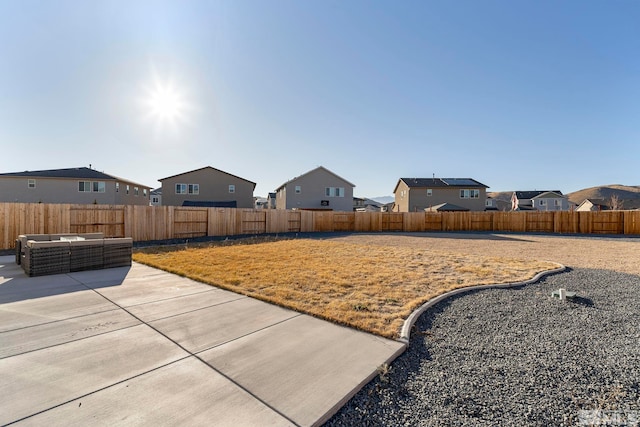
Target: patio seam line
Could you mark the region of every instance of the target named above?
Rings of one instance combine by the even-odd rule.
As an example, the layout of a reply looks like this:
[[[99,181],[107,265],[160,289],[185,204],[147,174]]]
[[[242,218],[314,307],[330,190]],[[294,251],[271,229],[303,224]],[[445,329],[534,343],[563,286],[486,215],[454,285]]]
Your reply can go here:
[[[207,366],[215,372],[222,376],[242,390],[273,411],[294,425],[298,426],[299,425],[286,415],[262,399],[230,377],[212,366],[205,361],[197,354],[190,351],[164,333],[147,322],[144,321],[126,309],[99,292],[93,288],[93,291],[111,303],[115,305],[163,337],[168,340],[191,356],[194,357],[206,366]]]
[[[50,345],[43,347],[31,350],[24,351],[24,352],[2,357],[0,357],[0,360],[8,359],[9,358],[26,354],[38,351],[52,348],[74,342],[80,341],[107,334],[139,326],[143,323],[139,323],[137,324],[107,331],[92,335],[55,344]]]
[[[301,316],[305,315],[301,313],[297,313],[293,316],[263,327],[232,339],[214,345],[208,348],[199,350],[193,354],[196,355],[230,343],[259,332],[263,331],[272,327],[277,326],[283,323]]]
[[[168,319],[186,314],[194,313],[194,312],[207,309],[214,307],[220,306],[229,303],[239,301],[244,299],[246,298],[238,298],[236,299],[219,303],[210,305],[205,307],[198,308],[180,313],[174,314],[168,316],[162,317],[148,321],[149,323]]]
[[[93,313],[73,316],[66,318],[59,319],[27,326],[22,327],[3,331],[0,331],[0,335],[7,332],[13,332],[21,330],[50,324],[64,321],[76,319],[93,315],[98,314],[105,313],[111,311],[117,311],[118,309],[117,307]]]
[[[124,306],[122,306],[127,308],[136,307],[157,302],[161,302],[176,299],[184,298],[195,295],[198,295],[211,292],[216,292],[216,288],[211,290],[207,290],[190,294],[183,295],[165,298],[149,302],[145,302]]]
[[[8,426],[20,422],[35,416],[57,408],[59,407],[78,400],[99,392],[131,380],[155,371],[190,358],[195,356],[191,355],[187,355],[180,358],[135,375],[116,382],[84,394],[80,396],[76,397],[26,416],[8,423],[5,425]]]

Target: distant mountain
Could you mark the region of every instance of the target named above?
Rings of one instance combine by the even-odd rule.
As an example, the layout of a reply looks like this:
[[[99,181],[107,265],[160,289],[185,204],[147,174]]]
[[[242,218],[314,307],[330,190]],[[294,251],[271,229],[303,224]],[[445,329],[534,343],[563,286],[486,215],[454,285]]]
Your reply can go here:
[[[394,196],[378,196],[380,197],[376,197],[370,198],[373,200],[380,203],[385,204],[390,203],[395,201],[395,200]]]
[[[640,186],[628,186],[616,184],[612,185],[606,185],[593,187],[580,190],[567,194],[570,201],[576,203],[577,205],[581,203],[586,199],[602,199],[606,200],[610,199],[615,194],[620,200],[629,199],[640,199]]]

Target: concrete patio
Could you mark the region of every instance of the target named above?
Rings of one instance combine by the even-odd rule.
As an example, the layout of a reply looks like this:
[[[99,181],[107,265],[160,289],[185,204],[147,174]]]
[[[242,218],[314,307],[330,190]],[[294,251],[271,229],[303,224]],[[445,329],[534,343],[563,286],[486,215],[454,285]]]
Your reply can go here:
[[[397,357],[404,349],[403,344],[340,326],[135,263],[128,267],[28,278],[11,256],[2,256],[0,263],[0,425],[204,425],[236,426],[267,425],[316,425],[322,423],[365,383],[374,376],[379,366]]]

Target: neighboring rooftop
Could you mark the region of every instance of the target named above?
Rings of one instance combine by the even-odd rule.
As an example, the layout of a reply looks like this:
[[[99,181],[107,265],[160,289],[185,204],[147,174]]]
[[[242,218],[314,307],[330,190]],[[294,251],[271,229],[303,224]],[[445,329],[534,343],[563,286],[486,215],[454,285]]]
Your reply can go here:
[[[42,178],[82,179],[103,180],[116,180],[139,185],[143,187],[148,187],[129,180],[104,173],[88,167],[79,167],[75,168],[55,169],[49,170],[29,171],[5,173],[0,173],[0,177],[13,177]]]

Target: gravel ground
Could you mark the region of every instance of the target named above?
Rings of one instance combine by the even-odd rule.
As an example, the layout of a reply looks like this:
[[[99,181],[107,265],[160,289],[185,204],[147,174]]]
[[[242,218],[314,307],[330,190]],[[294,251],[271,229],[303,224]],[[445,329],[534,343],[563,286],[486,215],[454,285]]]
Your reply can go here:
[[[463,425],[500,426],[535,426],[604,425],[605,417],[609,417],[610,425],[636,425],[640,418],[640,276],[606,270],[577,269],[548,277],[535,284],[517,288],[474,291],[443,301],[423,314],[416,323],[408,350],[391,364],[388,372],[381,374],[357,393],[325,426],[459,426]],[[577,298],[564,303],[550,296],[551,292],[561,287],[577,292]],[[604,410],[599,419],[595,409]]]

